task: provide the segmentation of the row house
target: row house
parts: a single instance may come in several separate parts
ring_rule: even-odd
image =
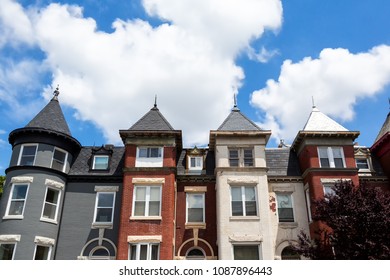
[[[52,99],[25,127],[16,129],[10,133],[9,140],[13,150],[6,176],[3,196],[0,201],[0,259],[29,260],[103,260],[194,260],[300,259],[289,247],[301,230],[313,233],[321,225],[311,222],[311,202],[321,199],[339,179],[350,180],[356,184],[368,183],[389,191],[390,141],[390,119],[388,115],[372,147],[361,147],[353,141],[359,136],[359,131],[349,131],[314,107],[303,129],[299,131],[291,146],[281,143],[278,148],[266,148],[272,132],[261,128],[243,114],[236,105],[218,128],[210,131],[208,147],[183,147],[181,130],[174,129],[155,104],[149,111],[129,128],[118,131],[124,146],[105,145],[98,147],[83,146],[72,136],[59,103],[57,89]]]

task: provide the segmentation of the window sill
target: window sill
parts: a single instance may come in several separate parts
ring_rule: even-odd
[[[112,229],[113,227],[113,223],[111,222],[94,222],[93,224],[92,222],[92,227],[90,228],[97,229]]]
[[[49,223],[53,224],[57,224],[59,223],[55,220],[50,219],[42,217],[41,216],[40,221]]]
[[[260,217],[258,216],[232,216],[228,219],[231,221],[259,221],[260,219]]]
[[[132,216],[128,219],[131,220],[162,220],[162,217],[160,216]]]
[[[198,222],[187,222],[185,225],[185,229],[206,229],[206,223]]]
[[[298,227],[298,223],[296,222],[279,222],[279,226],[280,228],[289,229],[297,228]]]
[[[24,216],[22,215],[6,215],[5,217],[4,215],[2,219],[5,220],[20,220],[24,219]]]

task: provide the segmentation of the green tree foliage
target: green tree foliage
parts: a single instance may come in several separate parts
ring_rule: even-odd
[[[1,198],[3,191],[3,185],[5,180],[5,176],[0,176],[0,198]]]
[[[306,232],[301,232],[298,237],[299,241],[294,247],[297,252],[307,258],[314,259],[357,259],[361,260],[380,259],[390,259],[390,195],[370,186],[362,185],[356,187],[349,181],[341,181],[333,187],[334,193],[326,195],[324,199],[314,202],[313,207],[314,210],[313,221],[318,221],[322,225],[316,233],[316,238],[312,240]]]

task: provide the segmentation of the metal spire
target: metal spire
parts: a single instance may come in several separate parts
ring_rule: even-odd
[[[312,96],[312,108],[316,108],[315,101],[314,100],[314,96]]]
[[[239,109],[237,105],[237,97],[235,93],[234,96],[234,106],[232,110],[235,111],[239,111]]]
[[[59,89],[59,85],[57,85],[57,86],[53,93],[53,97],[52,100],[58,100],[58,97],[60,93]]]
[[[157,105],[157,95],[156,93],[154,103],[154,107],[152,109],[154,110],[158,110]]]

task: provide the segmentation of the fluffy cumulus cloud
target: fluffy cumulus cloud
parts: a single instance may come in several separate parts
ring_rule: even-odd
[[[265,88],[252,92],[251,101],[253,106],[267,112],[262,127],[273,127],[273,136],[277,138],[292,141],[296,135],[297,131],[302,129],[310,113],[312,98],[314,98],[315,104],[321,111],[339,121],[350,121],[354,116],[353,106],[358,100],[375,95],[390,83],[390,46],[379,45],[366,52],[354,54],[345,49],[324,49],[316,59],[307,57],[300,61],[295,63],[289,60],[284,61],[278,80],[268,80]]]
[[[52,86],[60,85],[61,102],[75,108],[78,118],[93,122],[103,131],[109,142],[119,142],[118,130],[128,128],[153,106],[154,96],[158,95],[158,105],[160,110],[176,129],[183,129],[185,145],[202,144],[208,143],[208,130],[217,128],[227,115],[233,103],[233,94],[237,93],[244,76],[243,70],[235,64],[235,58],[239,53],[248,49],[252,40],[260,37],[265,29],[274,30],[280,28],[282,16],[282,8],[280,0],[247,0],[243,1],[209,0],[190,1],[178,0],[161,1],[151,0],[144,0],[143,4],[147,13],[162,20],[162,24],[154,27],[146,21],[138,19],[124,20],[118,19],[112,24],[113,32],[109,33],[99,30],[95,19],[84,17],[82,7],[71,5],[51,4],[42,8],[31,8],[27,10],[11,0],[3,0],[1,5],[7,5],[7,9],[12,8],[20,21],[12,20],[4,13],[0,13],[1,28],[7,31],[7,38],[0,42],[0,46],[22,44],[40,50],[45,57],[40,66],[52,75]],[[47,84],[45,94],[48,99],[52,90]]]

